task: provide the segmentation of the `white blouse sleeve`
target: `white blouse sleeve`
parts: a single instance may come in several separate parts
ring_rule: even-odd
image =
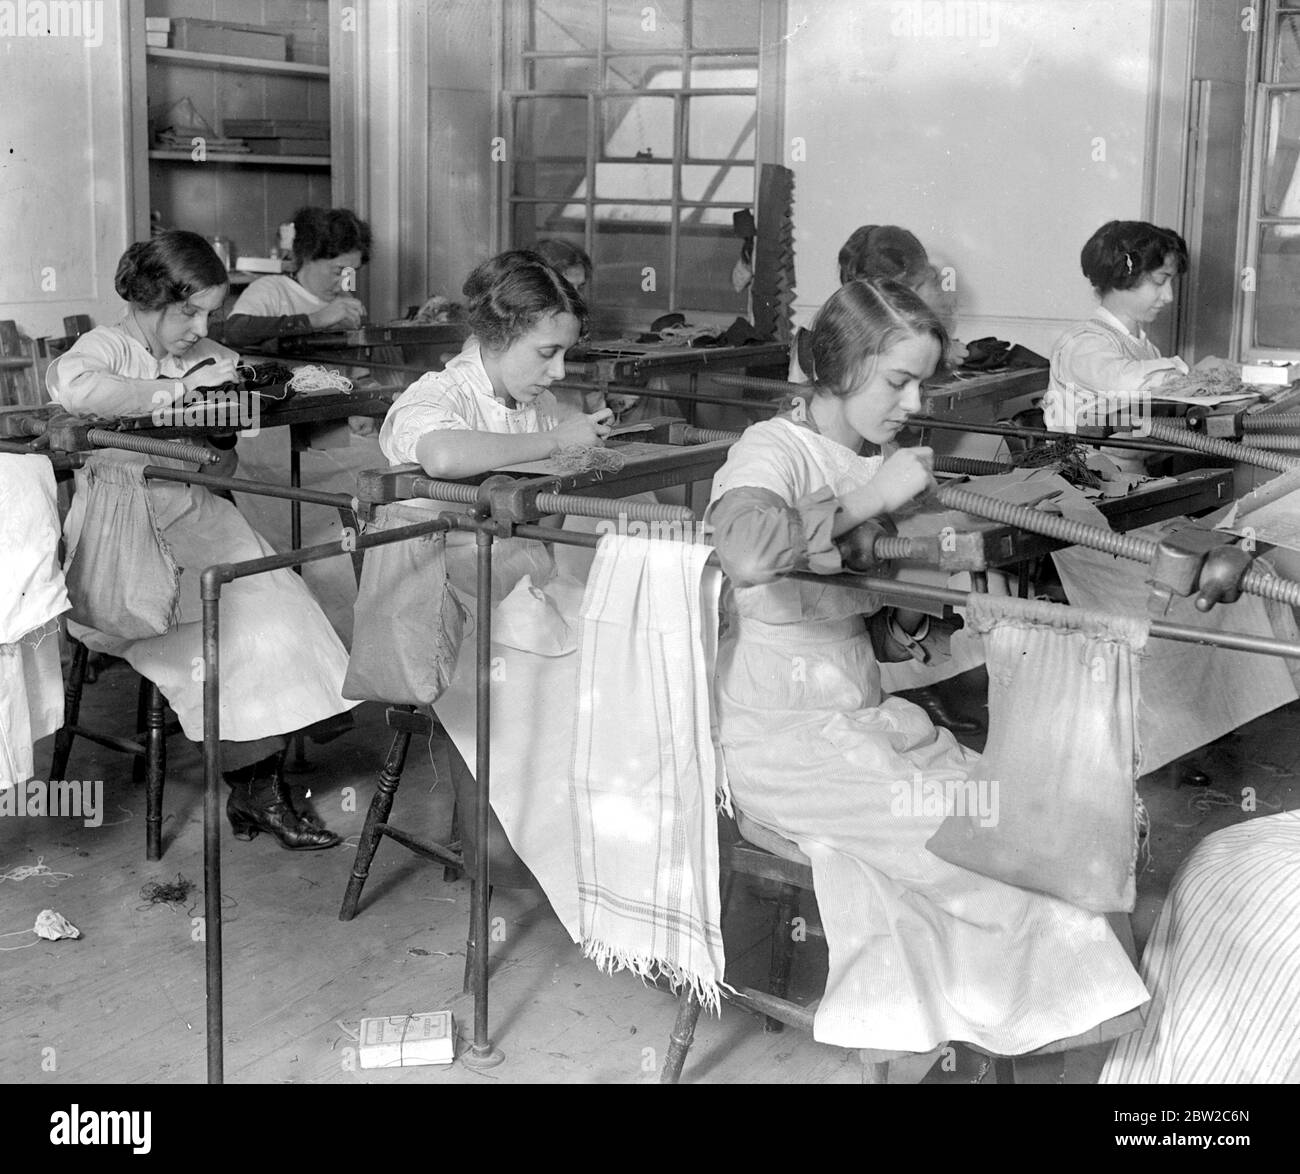
[[[179,379],[148,379],[130,378],[117,372],[130,367],[130,351],[126,340],[110,331],[92,331],[79,338],[72,348],[53,362],[47,372],[47,386],[52,398],[69,412],[81,415],[114,416],[145,415],[157,407],[168,406],[184,395],[185,387]]]
[[[424,375],[396,400],[385,418],[380,435],[380,446],[386,458],[393,464],[418,463],[416,448],[421,438],[431,431],[454,430],[474,430],[475,424],[458,406],[453,387],[444,384],[437,372]]]
[[[1068,335],[1062,339],[1052,357],[1053,377],[1062,385],[1103,396],[1124,396],[1155,386],[1165,378],[1167,373],[1176,373],[1183,369],[1179,359],[1157,357],[1146,359],[1133,358],[1121,353],[1113,339],[1104,330],[1084,328]]]

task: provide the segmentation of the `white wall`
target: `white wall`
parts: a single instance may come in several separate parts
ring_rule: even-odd
[[[124,308],[112,289],[116,264],[130,238],[126,136],[127,106],[123,5],[114,0],[84,7],[103,13],[102,41],[64,36],[0,36],[0,246],[0,319],[14,319],[28,336],[63,335],[63,316],[89,312],[97,324],[116,321]]]
[[[356,37],[337,37],[332,90],[336,144],[334,199],[369,219],[375,237],[368,277],[368,306],[375,321],[396,317],[436,292],[457,297],[468,271],[493,253],[493,172],[499,166],[491,161],[497,30],[493,5],[483,0],[358,0],[350,6],[361,15]],[[343,0],[331,0],[336,17]]]
[[[1148,167],[1153,166],[1149,126],[1150,98],[1158,73],[1152,23],[1161,0],[1003,0],[997,3],[910,3],[905,0],[790,0],[785,118],[788,164],[795,169],[797,316],[805,322],[837,285],[836,254],[853,228],[865,223],[895,223],[915,231],[938,264],[954,266],[957,285],[959,338],[997,335],[1045,352],[1066,324],[1090,313],[1093,297],[1078,267],[1079,249],[1106,219],[1142,217]],[[805,161],[793,157],[791,143],[802,137]]]

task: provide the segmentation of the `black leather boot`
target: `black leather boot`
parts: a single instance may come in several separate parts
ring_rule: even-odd
[[[945,727],[955,733],[975,734],[983,730],[982,723],[953,714],[946,706],[941,696],[933,687],[923,687],[900,692],[896,695],[915,704],[925,711],[935,725]]]
[[[303,819],[294,809],[283,775],[284,752],[280,752],[250,767],[227,773],[225,777],[232,789],[227,803],[227,813],[236,838],[250,840],[263,830],[273,835],[282,847],[291,850],[316,850],[337,846],[342,841],[338,835]]]

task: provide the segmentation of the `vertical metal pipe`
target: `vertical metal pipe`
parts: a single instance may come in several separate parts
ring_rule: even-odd
[[[223,1084],[223,1001],[220,849],[221,817],[220,789],[222,785],[220,742],[219,660],[218,656],[220,584],[209,568],[202,577],[203,626],[204,798],[204,849],[207,1070],[209,1084]]]
[[[485,528],[476,532],[477,573],[476,714],[476,808],[474,813],[477,847],[472,916],[473,932],[476,944],[472,982],[475,1020],[473,1050],[476,1057],[489,1057],[493,1051],[488,1034],[489,891],[491,682],[492,532]]]

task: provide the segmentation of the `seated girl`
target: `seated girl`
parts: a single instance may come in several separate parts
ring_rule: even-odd
[[[314,733],[339,732],[340,718],[355,705],[340,694],[348,655],[305,585],[287,569],[235,581],[223,590],[221,611],[222,761],[231,790],[226,810],[238,838],[250,839],[265,830],[287,849],[323,849],[341,842],[308,808],[297,809],[282,775],[288,736],[309,726]],[[235,379],[235,353],[207,338],[209,317],[221,307],[226,293],[226,269],[208,243],[192,232],[172,231],[131,246],[119,262],[114,287],[129,306],[120,324],[90,330],[50,366],[46,380],[52,399],[71,413],[109,417],[150,414],[203,387]],[[138,672],[158,685],[191,741],[203,740],[202,680],[193,667],[203,659],[199,575],[209,565],[257,558],[275,553],[231,504],[199,486],[153,480],[147,488],[158,530],[181,570],[179,624],[161,635],[128,641],[70,623],[70,633],[93,649],[125,658]],[[109,450],[93,453],[89,465],[148,464],[193,470],[181,461]],[[65,530],[70,556],[82,536],[87,485],[82,471]]]
[[[714,483],[707,519],[730,587],[723,600],[728,619],[718,655],[717,694],[720,739],[736,804],[747,816],[794,840],[810,858],[830,952],[829,983],[815,1020],[816,1039],[845,1047],[924,1053],[949,1040],[967,1041],[997,1054],[1018,1055],[1076,1035],[1136,1008],[1148,997],[1122,946],[1103,919],[1052,898],[1020,890],[945,863],[924,848],[943,818],[898,802],[921,779],[927,786],[965,780],[977,757],[907,700],[882,695],[879,664],[865,613],[880,612],[880,601],[848,588],[787,579],[788,571],[834,574],[843,568],[836,540],[861,523],[897,510],[932,484],[930,449],[894,447],[899,430],[920,405],[920,383],[934,373],[947,342],[946,330],[921,297],[900,284],[851,281],[830,297],[813,322],[810,343],[817,380],[793,410],[751,426],[732,448]],[[918,616],[898,612],[872,627],[895,638],[917,627]]]
[[[855,230],[840,249],[837,260],[840,285],[855,280],[898,282],[917,293],[935,312],[942,322],[947,322],[948,312],[938,275],[923,245],[912,232],[895,225],[863,225]],[[801,328],[796,332],[788,377],[791,382],[807,382],[811,368],[809,351],[810,331]],[[950,338],[945,351],[944,364],[950,366],[959,365],[966,353],[965,345]]]
[[[394,464],[417,462],[433,477],[467,477],[508,465],[544,459],[568,444],[596,445],[608,432],[609,409],[590,414],[575,414],[561,421],[550,384],[563,378],[565,352],[576,343],[586,324],[586,305],[571,284],[536,254],[523,250],[500,254],[476,268],[463,285],[473,337],[442,371],[424,374],[395,401],[382,426],[379,440],[385,456]]]
[[[586,297],[593,272],[592,261],[584,250],[562,238],[547,238],[537,241],[534,251],[549,265],[563,276],[576,291]]]
[[[1131,415],[1145,410],[1139,397],[1172,377],[1187,373],[1188,367],[1179,357],[1164,358],[1143,331],[1174,299],[1174,278],[1187,269],[1188,250],[1179,233],[1144,222],[1110,221],[1095,232],[1081,251],[1081,267],[1100,301],[1090,319],[1069,329],[1057,342],[1051,357],[1049,388],[1042,402],[1046,426],[1053,431],[1072,431],[1079,425],[1102,426],[1113,409],[1127,408]]]
[[[565,415],[548,387],[564,377],[564,353],[577,342],[586,327],[587,307],[572,285],[535,253],[512,250],[482,263],[463,285],[473,337],[444,370],[423,375],[392,406],[379,433],[382,452],[393,464],[418,463],[434,478],[466,477],[511,465],[542,460],[568,445],[598,445],[609,431],[610,410]],[[511,539],[493,544],[493,595],[499,602],[526,573],[539,586],[554,574],[554,560],[545,544],[525,539]],[[467,601],[477,595],[474,538],[470,532],[452,530],[447,539],[448,580]],[[494,816],[491,851],[496,883],[519,884],[523,875]],[[453,747],[449,746],[450,765],[462,811],[471,810],[474,779]],[[466,507],[423,499],[416,503],[436,511]],[[471,835],[465,835],[467,868],[473,870],[475,849]]]
[[[293,217],[293,274],[272,274],[254,280],[238,299],[225,323],[224,340],[237,347],[258,345],[284,337],[321,331],[359,328],[365,316],[365,306],[354,296],[356,271],[369,260],[371,233],[369,226],[348,209],[301,208]]]

